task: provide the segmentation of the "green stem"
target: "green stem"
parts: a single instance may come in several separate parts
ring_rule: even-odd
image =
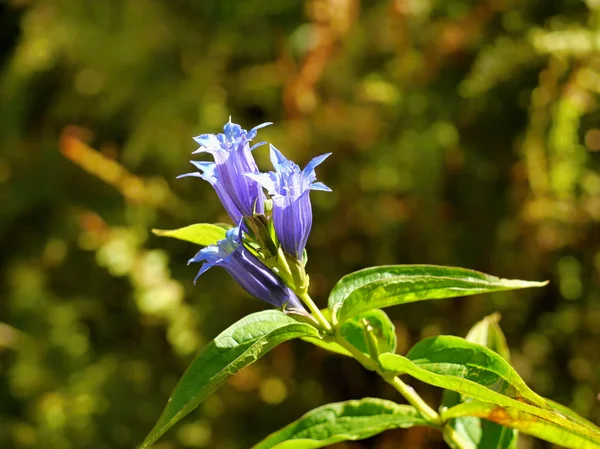
[[[319,322],[323,329],[326,333],[331,334],[333,331],[332,327],[330,323],[323,315],[319,309],[308,294],[308,293],[304,292],[304,293],[299,294],[300,297],[311,312],[316,320]]]
[[[324,316],[308,294],[307,292],[300,292],[299,296],[311,312],[326,333],[330,334],[331,339],[347,350],[354,358],[366,368],[372,371],[376,371],[385,381],[389,383],[433,426],[442,430],[446,438],[458,449],[472,449],[472,445],[468,444],[458,432],[448,424],[444,425],[439,414],[426,403],[418,394],[414,389],[405,383],[397,376],[392,375],[382,370],[377,359],[377,354],[366,355],[351,344],[338,333]]]
[[[463,436],[459,433],[448,423],[444,427],[443,432],[447,440],[453,443],[456,448],[461,449],[474,449],[474,445],[469,443],[464,440]]]
[[[370,357],[369,357],[359,350],[340,335],[337,332],[332,339],[334,341],[345,349],[360,363],[369,370],[374,371],[379,371],[379,364]]]
[[[439,426],[441,425],[441,419],[438,413],[429,406],[413,388],[405,383],[397,376],[389,377],[384,375],[384,379],[394,387],[412,406],[416,408],[423,417],[429,421]]]
[[[439,414],[427,404],[413,388],[403,382],[398,376],[394,376],[381,370],[379,363],[359,350],[337,333],[332,336],[333,340],[348,351],[354,358],[366,368],[372,371],[376,371],[385,381],[389,383],[433,426],[443,431],[446,438],[451,441],[455,448],[460,449],[473,449],[472,445],[467,442],[453,427],[448,424],[444,425]]]

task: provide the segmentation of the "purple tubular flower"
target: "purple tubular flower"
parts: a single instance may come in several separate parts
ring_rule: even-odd
[[[297,164],[285,158],[281,152],[271,145],[271,151],[270,156],[275,172],[263,173],[246,173],[246,176],[257,181],[266,189],[273,200],[273,221],[276,233],[283,249],[287,253],[294,256],[301,261],[312,223],[312,212],[309,194],[311,190],[332,191],[324,184],[316,181],[315,167],[322,163],[331,153],[323,154],[312,159],[302,171]]]
[[[227,231],[225,239],[221,240],[215,245],[209,246],[199,251],[188,263],[197,262],[204,262],[194,281],[194,284],[199,276],[214,266],[221,266],[250,294],[278,308],[285,307],[286,310],[295,310],[302,313],[306,312],[300,301],[290,288],[286,286],[280,278],[247,249],[241,243],[241,229],[237,227]]]
[[[266,142],[261,142],[250,147],[249,143],[257,136],[257,130],[272,123],[264,123],[255,127],[249,131],[245,130],[230,121],[224,126],[224,133],[214,134],[203,134],[193,139],[202,146],[192,154],[203,153],[208,153],[213,156],[215,162],[195,161],[190,162],[201,171],[181,175],[177,178],[189,176],[199,177],[207,181],[212,185],[228,214],[235,223],[239,223],[242,218],[251,216],[255,213],[262,214],[264,210],[264,204],[265,196],[259,184],[253,179],[243,176],[243,173],[258,173],[258,168],[252,154],[252,150]]]

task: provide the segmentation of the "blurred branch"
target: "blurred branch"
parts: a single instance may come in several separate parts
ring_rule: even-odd
[[[115,188],[130,203],[136,205],[145,205],[160,209],[172,215],[177,216],[181,215],[180,210],[186,210],[185,203],[171,191],[163,178],[144,179],[130,173],[123,165],[88,146],[84,141],[89,135],[89,131],[73,126],[69,126],[64,129],[60,137],[59,147],[62,154],[85,171],[98,178]]]
[[[313,43],[307,52],[297,74],[287,86],[284,92],[284,105],[289,116],[293,118],[309,112],[316,108],[318,101],[315,91],[316,85],[329,61],[342,41],[349,31],[357,16],[359,7],[358,0],[308,0],[307,5],[307,13],[312,23],[309,26],[309,34]]]
[[[538,87],[532,91],[529,115],[529,125],[523,146],[528,177],[532,193],[537,198],[548,194],[550,184],[548,162],[545,150],[546,140],[546,131],[551,119],[549,104],[556,100],[560,78],[567,68],[563,62],[556,58],[550,58],[547,68],[541,71],[538,78],[539,82]]]
[[[0,353],[5,349],[16,349],[20,341],[22,341],[25,336],[23,333],[11,326],[5,323],[0,322]]]

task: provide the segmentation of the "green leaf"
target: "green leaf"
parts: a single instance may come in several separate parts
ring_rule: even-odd
[[[406,428],[414,426],[424,426],[428,424],[412,406],[398,404],[383,399],[365,398],[361,400],[354,400],[330,404],[320,407],[309,412],[291,424],[272,434],[262,441],[254,446],[253,449],[313,449],[325,447],[343,441],[353,441],[367,438],[389,429],[398,428]]]
[[[343,322],[340,326],[339,332],[341,336],[362,352],[368,355],[369,353],[368,344],[365,340],[365,326],[368,325],[373,329],[372,332],[375,338],[380,353],[389,352],[395,352],[397,343],[394,325],[384,311],[378,309],[374,309],[353,317]]]
[[[525,403],[547,409],[551,409],[544,399],[532,391],[509,364],[495,352],[483,346],[469,342],[459,337],[453,336],[438,336],[425,339],[415,345],[405,357],[419,367],[430,372],[449,377],[454,377],[471,381],[503,395]]]
[[[497,312],[484,318],[473,326],[466,336],[466,340],[489,348],[500,355],[504,359],[508,362],[510,362],[510,353],[505,336],[499,325],[500,316]]]
[[[503,279],[472,270],[462,268],[427,265],[394,265],[368,268],[343,277],[332,290],[329,300],[329,308],[339,321],[343,320],[369,310],[417,301],[455,297],[498,291],[544,286],[548,282],[533,282]]]
[[[445,411],[442,415],[442,420],[453,419],[468,416],[473,416],[488,420],[496,423],[545,440],[563,447],[578,449],[600,449],[600,428],[597,433],[580,431],[584,428],[574,429],[569,429],[555,423],[512,407],[504,407],[493,404],[475,401],[458,405]]]
[[[448,445],[453,449],[474,449],[478,448],[478,444],[482,436],[481,419],[474,417],[464,417],[450,420],[449,425],[461,436],[464,448],[456,444],[454,440],[450,437],[445,426],[443,430],[443,436]]]
[[[365,339],[365,326],[370,326],[380,353],[387,352],[395,352],[397,343],[394,325],[389,318],[386,313],[379,309],[375,309],[356,316],[342,323],[339,327],[339,334],[350,343],[362,352],[369,355],[368,343]],[[350,353],[340,345],[326,336],[325,336],[321,339],[311,338],[303,338],[307,341],[329,351],[343,355],[353,357]],[[328,317],[328,311],[324,311],[324,315]]]
[[[518,431],[519,430],[505,427],[496,423],[485,420],[481,422],[482,434],[481,438],[477,447],[481,449],[486,449],[490,448],[495,449],[516,449],[518,441]]]
[[[198,223],[174,230],[168,230],[152,229],[153,233],[158,236],[170,237],[204,246],[212,245],[225,238],[226,231],[229,225],[217,224]]]
[[[380,364],[384,370],[398,374],[407,374],[426,383],[451,390],[474,399],[516,409],[584,434],[596,435],[595,431],[555,410],[541,397],[530,390],[510,365],[494,352],[482,346],[470,343],[458,337],[440,336],[424,340],[414,347],[405,357],[389,353],[380,355]]]
[[[251,364],[279,343],[298,337],[318,336],[318,331],[310,325],[300,322],[278,310],[266,310],[245,317],[220,334],[210,343],[203,350],[186,370],[172,394],[158,422],[142,444],[142,449],[150,447],[159,437],[178,421],[193,410],[207,397],[232,376],[246,366]]]
[[[505,427],[490,421],[483,420],[475,416],[463,416],[449,419],[449,425],[457,432],[461,435],[463,441],[467,443],[468,447],[474,449],[516,449],[518,441],[518,430]],[[450,447],[455,447],[454,441],[449,438],[444,427],[444,437]],[[473,401],[468,398],[467,402]]]
[[[475,448],[485,449],[489,448],[516,449],[519,431],[504,427],[492,422],[469,416],[453,419],[448,424]],[[492,314],[475,324],[467,334],[466,340],[490,348],[508,361],[510,357],[509,351],[504,334],[498,324],[499,314]],[[440,409],[442,411],[463,402],[471,400],[453,391],[445,390],[443,394]]]
[[[565,406],[552,400],[546,398],[547,403],[553,407],[557,411],[564,416],[570,420],[584,427],[593,433],[600,433],[600,428],[591,422],[577,414],[577,413]]]

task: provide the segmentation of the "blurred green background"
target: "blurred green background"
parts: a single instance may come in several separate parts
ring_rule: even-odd
[[[266,306],[246,295],[222,270],[212,270],[192,285],[198,267],[185,264],[198,248],[183,242],[152,236],[150,228],[175,228],[192,223],[228,221],[211,187],[201,180],[174,178],[191,170],[192,135],[220,131],[229,115],[246,129],[268,120],[276,124],[259,133],[302,166],[318,153],[334,152],[317,174],[334,192],[313,194],[314,224],[308,247],[312,295],[323,307],[334,282],[350,271],[377,264],[420,263],[464,266],[504,277],[552,281],[546,289],[419,303],[390,309],[403,352],[422,337],[443,333],[461,335],[486,314],[499,311],[517,370],[537,392],[565,404],[600,425],[600,173],[600,0],[244,0],[3,0],[0,9],[0,448],[131,448],[140,443],[155,422],[180,375],[205,342],[239,318]],[[374,395],[399,400],[394,391],[357,364],[298,341],[283,344],[233,379],[157,443],[157,449],[194,448],[244,449],[314,407],[329,402]],[[340,444],[335,448],[444,448],[439,434],[421,429],[391,431],[363,442]],[[438,401],[440,391],[417,384],[427,401]],[[260,167],[269,169],[267,148],[255,150]],[[551,447],[524,437],[520,449]]]

